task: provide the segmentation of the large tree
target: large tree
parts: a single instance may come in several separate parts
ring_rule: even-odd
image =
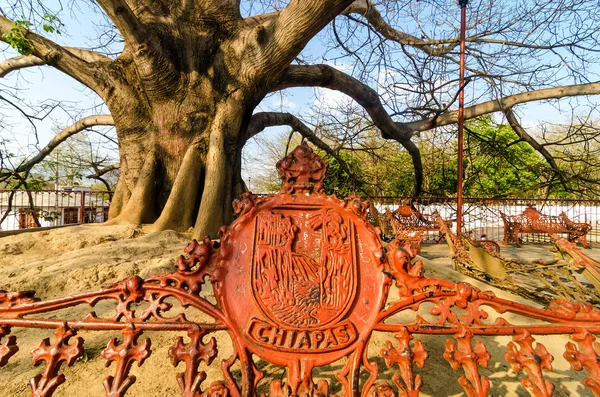
[[[215,234],[219,227],[232,219],[231,201],[245,189],[240,173],[242,148],[248,139],[268,126],[288,124],[318,144],[318,138],[297,118],[290,114],[254,112],[257,106],[269,93],[293,87],[322,87],[343,92],[359,104],[384,137],[397,140],[410,153],[415,170],[415,194],[422,188],[422,166],[419,150],[413,139],[420,132],[457,122],[455,80],[448,78],[457,68],[458,7],[451,1],[292,0],[288,1],[194,0],[95,0],[90,4],[99,6],[125,44],[118,56],[108,56],[90,49],[67,47],[35,32],[35,21],[22,22],[30,5],[44,18],[43,31],[56,30],[52,12],[40,12],[43,3],[17,1],[1,11],[0,30],[3,40],[19,48],[22,55],[0,62],[0,76],[23,68],[44,65],[58,69],[93,90],[106,103],[111,115],[95,116],[101,124],[115,124],[118,141],[121,173],[110,211],[112,222],[153,223],[156,229],[194,227],[196,236]],[[472,61],[468,66],[470,84],[479,92],[465,112],[467,119],[497,111],[512,112],[513,106],[530,101],[600,93],[600,84],[593,72],[600,28],[596,1],[567,0],[558,3],[548,0],[471,2],[470,19],[468,46]],[[357,59],[353,72],[346,73],[326,64],[312,64],[301,57],[303,48],[319,34],[319,39],[332,37],[326,55]],[[387,76],[383,85],[377,85],[380,74]],[[518,126],[518,118],[510,112],[511,120]]]

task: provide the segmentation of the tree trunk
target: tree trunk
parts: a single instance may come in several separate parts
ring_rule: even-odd
[[[227,99],[203,108],[212,107],[211,115],[203,111],[201,123],[197,121],[197,109],[186,114],[179,103],[169,103],[150,118],[156,121],[140,131],[130,128],[120,137],[122,172],[109,214],[109,224],[130,223],[152,223],[151,230],[171,229],[181,231],[194,227],[194,238],[201,238],[205,235],[216,237],[220,227],[231,222],[233,213],[231,203],[242,191],[241,172],[241,150],[243,145],[239,141],[240,133],[245,127],[247,107],[239,95],[232,94]]]
[[[194,238],[200,238],[205,233],[214,234],[223,225],[232,221],[232,208],[231,204],[234,198],[235,183],[239,176],[234,175],[239,168],[238,164],[241,157],[241,147],[238,143],[238,138],[242,125],[244,110],[239,102],[233,98],[221,104],[218,108],[210,130],[210,136],[206,159],[206,173],[209,177],[205,178],[203,192],[195,225]]]
[[[186,230],[194,226],[194,238],[216,237],[220,226],[231,223],[233,212],[231,203],[244,189],[241,173],[241,154],[253,109],[264,97],[308,41],[340,11],[346,7],[350,0],[312,0],[294,1],[279,14],[271,14],[260,22],[241,18],[238,3],[224,4],[221,0],[186,3],[184,20],[175,14],[149,22],[135,19],[135,10],[107,5],[104,10],[116,23],[126,43],[123,53],[105,72],[103,83],[97,86],[96,90],[109,108],[117,129],[120,153],[121,176],[110,212],[109,223],[151,223],[154,230]]]

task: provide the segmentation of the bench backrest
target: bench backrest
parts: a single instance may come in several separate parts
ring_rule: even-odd
[[[439,228],[435,221],[431,219],[426,215],[422,214],[417,210],[410,206],[409,204],[403,203],[399,208],[392,212],[393,217],[400,223],[409,227],[416,228],[423,228],[429,230],[438,230]]]
[[[505,224],[512,226],[517,225],[523,228],[530,228],[542,231],[548,230],[548,232],[559,230],[567,230],[570,224],[573,224],[563,212],[559,216],[543,214],[538,210],[533,207],[529,206],[522,212],[524,213],[517,215],[507,215],[501,212],[501,216]]]
[[[553,360],[541,343],[535,341],[535,335],[568,334],[572,340],[565,348],[565,358],[577,370],[586,367],[592,380],[583,383],[592,388],[600,382],[600,362],[593,333],[600,333],[600,311],[586,304],[557,301],[542,309],[498,297],[471,285],[424,277],[423,262],[414,260],[414,250],[394,240],[384,248],[377,230],[366,221],[368,204],[353,196],[342,200],[323,192],[326,163],[303,144],[276,165],[283,180],[282,193],[262,198],[247,194],[233,204],[238,219],[222,229],[219,243],[207,237],[200,243],[193,241],[176,263],[174,272],[144,278],[135,276],[98,290],[44,301],[35,300],[33,292],[0,292],[0,368],[18,353],[17,338],[9,333],[15,328],[43,328],[55,330],[54,339],[44,339],[32,353],[35,365],[45,363],[46,368],[30,382],[35,396],[48,397],[64,380],[60,364],[71,365],[85,353],[84,341],[77,333],[85,329],[86,335],[101,330],[119,332],[120,338],[110,340],[100,355],[115,372],[104,381],[107,396],[122,397],[137,378],[128,375],[133,363],[142,365],[152,352],[149,338],[141,338],[156,331],[172,333],[175,341],[164,360],[179,366],[177,378],[183,397],[254,396],[262,386],[270,396],[328,396],[331,382],[346,395],[418,395],[425,378],[415,373],[415,366],[424,367],[428,354],[425,344],[434,334],[446,341],[443,356],[452,369],[465,371],[459,382],[468,395],[486,396],[491,382],[480,373],[480,367],[487,367],[490,356],[485,345],[486,337],[511,336],[504,359],[525,379],[523,383],[551,395],[552,383],[543,375]],[[115,316],[100,319],[94,311],[80,317],[81,311],[58,312],[73,307],[88,308],[101,302],[114,305]],[[216,334],[224,330],[232,355],[220,358]],[[208,379],[204,366],[216,365],[220,375]],[[377,334],[379,348],[368,350],[369,341]],[[320,368],[333,363],[327,375],[319,376]],[[386,368],[395,373],[378,375]],[[428,335],[427,339],[413,339],[419,335]],[[438,356],[428,361],[435,366]]]

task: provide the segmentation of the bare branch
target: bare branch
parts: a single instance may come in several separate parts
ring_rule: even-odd
[[[101,83],[101,79],[105,77],[103,73],[99,73],[99,67],[96,63],[91,63],[72,52],[67,48],[61,46],[50,40],[31,31],[26,31],[26,38],[33,44],[33,56],[37,57],[47,64],[53,66],[97,92],[100,91]],[[4,40],[3,35],[14,27],[12,21],[0,15],[0,39]],[[85,51],[85,55],[87,59],[91,59],[93,51]],[[83,55],[85,50],[80,50],[79,55]],[[97,57],[103,57],[99,53]]]
[[[116,163],[111,165],[110,165],[101,169],[95,170],[97,171],[93,174],[86,176],[86,178],[95,179],[99,179],[105,174],[111,171],[118,169],[120,169],[120,163]]]
[[[46,62],[34,55],[30,55],[28,56],[18,56],[11,58],[5,60],[0,62],[0,78],[4,77],[11,72],[14,71],[29,67],[44,65]]]
[[[284,125],[288,125],[295,131],[299,133],[317,147],[325,152],[336,160],[344,170],[352,179],[356,180],[356,177],[347,164],[331,147],[322,140],[305,124],[295,116],[289,113],[267,112],[253,114],[249,124],[247,137],[248,139],[264,130],[266,127]]]
[[[464,113],[465,119],[471,119],[482,115],[500,111],[505,111],[518,104],[549,99],[555,99],[574,96],[596,95],[600,95],[600,83],[595,83],[581,84],[564,86],[535,90],[508,96],[497,100],[488,101],[465,108]],[[424,131],[458,122],[458,111],[452,111],[440,115],[413,122],[397,123],[403,130],[412,131],[413,134],[420,131]]]
[[[340,14],[348,17],[353,14],[358,14],[365,18],[371,27],[377,32],[387,39],[403,45],[419,48],[427,54],[433,56],[438,56],[446,54],[455,49],[459,44],[459,39],[458,35],[452,38],[436,40],[430,39],[425,40],[394,28],[385,20],[372,2],[368,0],[357,0],[348,7]],[[505,39],[497,39],[482,37],[486,34],[490,34],[494,32],[484,32],[477,35],[466,37],[465,41],[469,44],[491,44],[540,50],[553,50],[561,48],[574,48],[587,49],[578,43],[578,41],[565,43],[554,43],[544,45],[513,41]],[[579,38],[580,41],[584,39]]]
[[[261,15],[250,16],[244,19],[244,21],[249,28],[254,28],[259,25],[264,24],[278,17],[279,13],[280,12],[269,12],[271,13],[259,14]]]
[[[372,89],[358,80],[328,65],[313,65],[307,66],[291,65],[284,74],[280,82],[274,89],[283,89],[298,86],[319,86],[339,91],[351,97],[365,109],[370,116],[372,120],[381,131],[384,138],[397,140],[411,155],[415,172],[414,194],[417,195],[422,191],[423,169],[420,152],[417,146],[410,140],[412,131],[402,124],[394,122],[383,106],[377,93]]]
[[[265,76],[282,70],[297,56],[307,43],[345,8],[350,4],[352,0],[291,0],[287,6],[278,14],[277,18],[267,18],[265,23],[257,25],[253,30],[253,34],[260,51],[255,52],[262,67],[257,68],[255,64],[250,65],[254,71],[259,70]]]
[[[366,110],[374,122],[382,132],[383,136],[388,139],[404,140],[410,137],[411,130],[403,128],[394,122],[383,106],[376,91],[353,77],[346,74],[328,65],[312,65],[308,66],[298,65],[291,65],[283,75],[280,84],[276,85],[273,91],[294,87],[303,87],[318,86],[342,92],[352,98]]]
[[[10,73],[25,68],[45,65],[48,63],[40,58],[34,55],[23,56],[23,54],[0,62],[0,78],[4,77]],[[65,47],[66,50],[87,62],[112,62],[110,58],[98,53],[91,51],[78,48],[69,47]]]
[[[100,53],[80,48],[70,47],[66,47],[64,48],[74,55],[82,59],[87,62],[91,63],[96,62],[112,62],[112,59]]]
[[[511,127],[516,134],[533,148],[541,154],[561,181],[565,189],[567,189],[566,183],[567,179],[553,157],[544,146],[539,143],[531,136],[530,136],[522,126],[511,108],[508,108],[504,113]]]
[[[67,127],[60,132],[43,148],[32,158],[18,166],[12,173],[16,174],[24,172],[29,172],[33,166],[41,161],[46,157],[58,146],[70,137],[90,127],[98,125],[115,125],[111,115],[103,114],[105,115],[98,115],[88,116],[79,120],[73,124]]]
[[[148,38],[145,29],[140,21],[130,8],[126,1],[122,0],[96,0],[97,2],[104,10],[109,17],[115,24],[125,40],[127,42],[131,44],[137,44],[145,42]]]
[[[441,42],[433,42],[429,40],[425,40],[393,28],[383,18],[371,1],[365,0],[357,0],[342,12],[342,15],[348,16],[352,14],[358,14],[364,17],[373,28],[384,37],[388,39],[404,45],[409,45],[420,49],[430,56],[437,56],[445,54],[451,51],[459,45],[458,38],[445,45],[441,45]]]

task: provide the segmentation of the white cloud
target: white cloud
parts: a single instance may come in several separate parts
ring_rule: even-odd
[[[343,93],[339,91],[322,88],[316,88],[316,97],[314,103],[315,106],[319,108],[325,108],[329,109],[347,105],[353,100],[350,97]]]
[[[285,96],[283,95],[276,95],[272,97],[271,106],[271,107],[276,109],[293,110],[297,107],[296,103],[290,100]]]

